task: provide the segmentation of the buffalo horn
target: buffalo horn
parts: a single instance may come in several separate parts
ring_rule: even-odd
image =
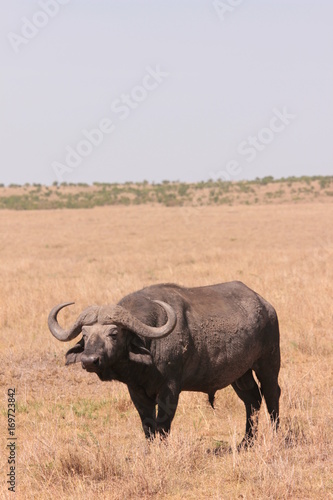
[[[60,326],[57,320],[57,316],[60,310],[65,307],[74,304],[74,302],[67,302],[60,304],[56,305],[51,311],[48,318],[48,326],[50,331],[54,337],[60,341],[65,342],[70,341],[75,338],[79,335],[84,325],[91,325],[97,322],[98,310],[101,309],[97,306],[91,306],[85,309],[80,315],[76,321],[69,330],[63,330]]]
[[[102,324],[115,324],[126,328],[143,337],[154,339],[160,339],[169,335],[175,328],[177,321],[176,311],[168,304],[162,301],[154,300],[154,302],[158,304],[165,310],[167,317],[167,321],[162,327],[154,327],[144,324],[124,308],[118,305],[109,305],[101,307],[98,316],[98,322]]]

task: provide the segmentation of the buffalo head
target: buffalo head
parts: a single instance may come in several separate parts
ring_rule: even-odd
[[[95,372],[101,380],[111,380],[117,378],[116,367],[120,362],[128,360],[148,365],[152,362],[150,352],[146,347],[142,338],[155,339],[160,339],[170,334],[176,326],[177,318],[175,311],[170,305],[162,301],[154,300],[166,313],[167,321],[163,326],[158,327],[146,325],[124,308],[118,305],[90,306],[81,313],[73,325],[67,330],[63,330],[59,324],[57,318],[59,311],[73,302],[60,304],[54,307],[49,314],[48,323],[49,328],[54,337],[61,341],[66,342],[71,340],[82,334],[80,341],[66,353],[66,364],[81,362],[83,368],[89,372]]]

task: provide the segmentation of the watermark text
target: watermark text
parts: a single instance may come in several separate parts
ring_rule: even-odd
[[[7,440],[8,458],[8,469],[7,478],[8,490],[15,493],[16,483],[16,434],[16,419],[15,421],[16,413],[16,409],[15,388],[9,388],[7,392],[8,408],[7,406],[8,424],[8,436]]]
[[[71,0],[39,0],[38,4],[40,8],[32,15],[30,19],[26,17],[21,17],[21,25],[19,34],[11,31],[6,35],[12,48],[17,55],[24,46],[25,46],[40,33],[40,31],[46,27],[51,19],[55,18],[59,14],[61,7],[68,4]]]
[[[73,172],[82,162],[84,158],[89,156],[99,146],[103,143],[105,137],[115,131],[116,127],[116,120],[122,121],[127,119],[143,102],[147,100],[150,94],[159,87],[170,74],[163,70],[158,65],[154,67],[146,67],[146,73],[140,83],[132,88],[130,92],[121,94],[118,98],[112,101],[111,106],[111,110],[114,116],[111,118],[106,116],[100,120],[95,128],[91,129],[82,129],[80,134],[84,137],[74,146],[68,145],[65,149],[65,156],[64,161],[53,161],[51,165],[54,172],[59,182],[63,182],[64,176]]]
[[[254,135],[250,135],[244,140],[239,143],[237,147],[237,153],[249,163],[253,162],[257,157],[257,155],[264,151],[268,145],[272,143],[277,134],[282,133],[296,117],[296,115],[289,112],[285,106],[281,109],[273,108],[273,115],[266,126],[262,128]],[[210,172],[210,177],[214,180],[220,179],[226,181],[228,181],[242,173],[244,168],[241,160],[234,159],[227,162],[224,168],[218,171]]]

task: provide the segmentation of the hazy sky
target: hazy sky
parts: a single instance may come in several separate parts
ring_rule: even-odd
[[[333,0],[75,0],[0,0],[1,114],[1,180],[4,184],[34,182],[49,184],[56,180],[71,182],[115,182],[148,180],[158,182],[164,179],[190,181],[222,178],[235,180],[273,175],[277,177],[295,175],[333,175],[332,119],[333,115]]]

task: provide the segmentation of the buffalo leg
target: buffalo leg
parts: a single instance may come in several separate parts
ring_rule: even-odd
[[[159,394],[157,401],[158,407],[158,411],[156,421],[156,431],[162,436],[167,436],[170,431],[172,421],[174,417],[177,407],[178,403],[179,393],[168,388]]]
[[[243,381],[241,377],[239,384],[237,380],[231,385],[241,400],[244,402],[246,410],[246,428],[245,435],[239,447],[246,447],[252,442],[257,430],[258,418],[257,413],[259,410],[261,405],[262,397],[257,384],[253,377],[251,370],[246,375],[246,382],[249,388],[246,388]]]
[[[266,403],[267,409],[274,429],[277,429],[279,425],[279,401],[281,390],[278,381],[278,376],[280,365],[279,354],[276,358],[259,361],[258,366],[255,371],[261,386],[261,390]]]
[[[147,439],[151,439],[155,436],[156,430],[156,402],[145,395],[137,392],[138,391],[132,391],[129,387],[129,392],[134,405],[138,412],[140,417],[144,433]]]

